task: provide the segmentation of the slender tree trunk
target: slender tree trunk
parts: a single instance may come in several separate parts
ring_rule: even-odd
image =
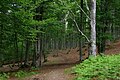
[[[43,36],[41,32],[40,44],[40,65],[38,66],[42,67],[42,53],[44,52],[43,49],[43,45],[42,47],[43,43],[42,44],[43,41],[42,36]]]
[[[29,47],[30,45],[28,40],[26,40],[26,46],[25,53],[25,57],[24,66],[27,67],[28,65],[28,59]]]
[[[19,60],[18,47],[18,43],[17,32],[15,32],[15,56],[16,54],[15,59],[18,63],[18,67],[19,65]]]
[[[79,44],[79,51],[80,61],[82,61],[82,41],[83,43],[82,38],[80,35]],[[82,32],[83,26],[83,14],[81,9],[80,20],[81,18],[80,23],[80,29]],[[81,7],[83,10],[83,0],[81,0]]]
[[[3,34],[3,25],[1,25],[0,28],[0,53],[2,53],[2,46],[3,40],[2,42]]]
[[[0,25],[0,30],[1,28],[0,33],[0,57],[1,55],[0,62],[0,67],[2,67],[3,61],[3,39],[2,41],[3,37],[3,25]]]
[[[33,44],[34,49],[33,54],[32,66],[37,67],[36,64],[36,43]]]
[[[91,27],[91,54],[95,56],[96,56],[96,0],[90,0],[91,2],[91,15],[90,13],[91,19],[90,23]]]
[[[24,44],[22,40],[21,44],[22,42],[21,49],[20,60],[22,66],[23,58],[23,54],[24,50],[23,52],[24,48]]]

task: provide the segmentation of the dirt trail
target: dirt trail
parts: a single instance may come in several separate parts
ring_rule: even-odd
[[[69,77],[65,74],[64,73],[64,69],[55,69],[57,70],[53,70],[43,75],[41,75],[39,76],[38,74],[38,78],[41,80],[68,80]],[[44,77],[39,77],[42,76]],[[36,76],[35,77],[36,79]]]
[[[67,52],[63,51],[61,52],[63,53],[59,53],[58,57],[55,57],[49,56],[48,59],[50,62],[57,61],[53,63],[53,65],[46,66],[42,69],[41,70],[41,74],[38,74],[29,78],[25,79],[28,80],[74,80],[72,79],[76,76],[70,74],[66,74],[65,71],[65,69],[72,68],[70,67],[75,66],[76,63],[79,59],[79,52],[76,51],[79,49],[72,49],[69,54],[64,54]],[[108,46],[108,47],[105,52],[105,54],[115,54],[113,53],[117,54],[120,53],[120,48],[119,50],[120,45],[120,41],[116,41],[118,42],[111,44],[113,45]],[[54,65],[54,63],[62,63],[58,65],[59,64]],[[84,59],[87,55],[85,54]],[[88,52],[84,51],[84,53],[86,53]]]
[[[54,54],[49,54],[47,59],[49,60],[47,62],[43,64],[43,67],[37,72],[40,72],[40,74],[38,74],[22,79],[23,80],[73,80],[74,76],[74,75],[66,73],[65,70],[70,68],[74,66],[76,65],[74,64],[77,64],[79,60],[79,52],[77,52],[77,49],[71,49],[69,53],[67,54],[66,54],[68,50],[63,51],[59,51],[58,56],[54,56]],[[11,78],[8,80],[20,80],[16,78],[15,78]]]
[[[66,73],[65,74],[65,69],[69,69],[69,68],[73,66],[71,65],[58,65],[60,66],[56,65],[56,66],[51,67],[53,66],[48,66],[46,67],[42,69],[41,68],[41,73],[25,79],[23,80],[71,80],[75,77],[73,75]],[[48,69],[47,67],[48,67],[50,68]]]
[[[76,49],[77,50],[72,49],[69,53],[70,54],[66,54],[66,51],[63,51],[59,53],[57,57],[53,57],[53,55],[49,55],[48,58],[48,62],[45,63],[43,67],[42,69],[41,67],[40,74],[35,75],[25,79],[23,80],[73,80],[74,76],[65,72],[65,70],[70,68],[74,66],[76,66],[74,65],[78,63],[77,62],[79,59],[79,55],[76,51],[78,50]]]

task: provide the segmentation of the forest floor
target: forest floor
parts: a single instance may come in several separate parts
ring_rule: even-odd
[[[40,72],[40,74],[32,75],[34,76],[27,77],[21,80],[71,80],[75,77],[73,75],[68,73],[69,72],[64,71],[74,66],[78,63],[79,59],[79,51],[77,52],[78,49],[76,47],[76,49],[66,50],[58,51],[58,54],[54,53],[53,54],[49,54],[47,60],[48,58],[48,61],[44,63],[43,64],[43,65],[38,72]],[[18,79],[13,77],[8,80],[20,80]]]
[[[77,48],[75,49],[71,49],[69,53],[67,55],[68,50],[64,50],[56,52],[58,53],[57,57],[55,53],[51,54],[49,54],[47,59],[49,60],[43,64],[43,67],[38,71],[41,73],[28,77],[27,77],[21,80],[71,80],[75,77],[74,75],[67,72],[65,71],[68,69],[69,69],[77,64],[78,64],[79,58],[79,52]],[[109,54],[109,55],[113,54],[117,54],[120,53],[120,40],[118,41],[117,41],[114,43],[113,43],[106,48],[105,54]],[[87,49],[83,49],[84,55],[84,60],[87,56]],[[8,80],[18,80],[17,78],[13,78],[13,77]],[[3,68],[2,70],[4,70]]]

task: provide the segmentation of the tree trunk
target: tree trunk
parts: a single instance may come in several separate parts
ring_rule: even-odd
[[[82,41],[83,43],[82,39],[83,40],[81,36],[80,35],[79,44],[79,54],[80,58],[79,56],[80,59],[78,60],[82,61]],[[81,18],[80,23],[80,29],[82,32],[83,26],[83,14],[81,9],[80,20]],[[81,0],[81,7],[83,10],[83,0]]]
[[[28,65],[28,59],[29,47],[30,45],[28,40],[26,40],[26,44],[25,57],[24,66],[27,67]]]
[[[42,65],[42,60],[41,62],[42,54],[42,40],[39,36],[37,45],[38,47],[37,54],[36,67],[41,67]],[[41,34],[41,36],[42,36],[42,35]]]
[[[24,46],[24,42],[22,40],[21,44],[22,42],[21,49],[20,60],[22,66],[23,58]]]
[[[15,53],[16,57],[15,55],[15,61],[17,61],[18,62],[18,66],[19,66],[19,56],[18,51],[19,53],[18,48],[18,39],[17,35],[18,37],[16,30],[15,33]]]
[[[37,67],[36,64],[36,43],[33,44],[34,49],[33,54],[32,66]]]
[[[0,57],[1,55],[0,60],[0,67],[2,67],[3,61],[3,25],[0,25],[0,30],[1,28],[0,33]]]
[[[96,0],[91,0],[91,15],[90,13],[91,19],[90,23],[91,27],[91,54],[95,56],[96,56]]]

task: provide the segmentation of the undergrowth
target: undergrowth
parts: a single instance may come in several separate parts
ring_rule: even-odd
[[[72,73],[76,74],[76,76],[77,76],[75,80],[120,80],[120,54],[118,55],[106,56],[102,55],[104,56],[91,57],[88,59],[84,61],[78,65],[77,64],[74,68],[73,66]]]
[[[15,73],[15,77],[19,78],[23,78],[29,76],[37,74],[37,72],[30,72],[19,70],[21,71],[19,71]]]
[[[25,71],[19,70],[21,71],[10,73],[0,73],[0,80],[8,80],[8,79],[10,76],[11,75],[21,80],[21,78],[25,78],[25,77],[33,75],[38,74],[38,72],[34,72],[30,71],[31,72]]]
[[[9,77],[9,73],[0,73],[0,80],[7,80]]]

